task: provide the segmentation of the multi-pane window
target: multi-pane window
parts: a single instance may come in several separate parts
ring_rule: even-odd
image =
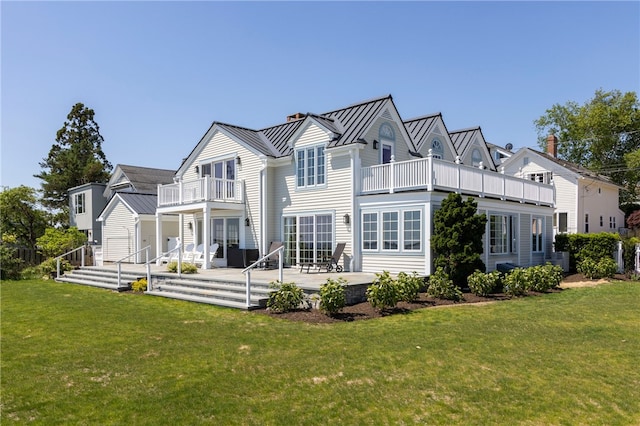
[[[382,241],[384,250],[397,250],[399,246],[398,243],[398,237],[399,239],[398,230],[399,227],[398,222],[398,211],[392,212],[383,212],[382,216],[383,218],[383,224]]]
[[[546,184],[550,184],[552,180],[552,173],[550,172],[538,172],[536,173],[531,173],[527,174],[527,178],[530,180],[537,182]]]
[[[363,213],[363,233],[362,237],[363,245],[363,250],[378,250],[378,213]]]
[[[616,227],[616,218],[615,216],[611,216],[610,219],[610,229],[615,229]]]
[[[490,252],[493,254],[500,254],[515,253],[517,248],[516,233],[516,219],[513,215],[490,215],[489,223],[490,225]]]
[[[584,231],[585,233],[589,233],[589,214],[587,213],[585,214],[584,227]]]
[[[444,154],[444,151],[442,143],[437,139],[433,139],[431,147],[432,151],[432,157],[438,159],[442,159]]]
[[[395,132],[390,124],[384,122],[379,129],[379,134],[381,150],[380,156],[381,154],[380,163],[385,164],[390,163],[391,160],[394,154],[394,149],[396,137],[395,136]]]
[[[386,211],[364,212],[362,215],[362,245],[363,251],[390,251],[417,252],[422,250],[422,214],[421,210],[395,210],[393,211]]]
[[[85,193],[74,194],[75,212],[77,214],[81,214],[86,212],[85,201]]]
[[[299,263],[314,262],[325,257],[329,257],[333,252],[333,226],[332,215],[328,214],[321,215],[293,216],[283,217],[284,225],[285,262],[290,265]]]
[[[543,252],[543,218],[539,217],[533,217],[532,220],[532,252]]]
[[[326,171],[324,146],[313,146],[315,147],[303,148],[296,150],[296,184],[298,188],[313,187],[324,185],[326,180]]]
[[[404,216],[403,221],[404,232],[403,245],[405,251],[421,251],[421,211],[416,210],[402,212]]]
[[[201,177],[209,176],[213,178],[213,183],[214,198],[221,199],[230,198],[234,198],[236,173],[236,158],[200,164],[200,171]]]
[[[558,233],[567,233],[568,229],[568,213],[564,212],[560,213],[557,213],[554,217],[554,227],[556,227]]]

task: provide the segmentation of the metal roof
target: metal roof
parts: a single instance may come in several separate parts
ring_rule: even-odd
[[[420,117],[415,118],[410,120],[404,121],[404,125],[414,142],[414,143],[419,149],[425,141],[425,139],[431,131],[434,124],[437,120],[438,117],[441,117],[441,113],[434,113],[436,114],[427,115]]]
[[[116,196],[121,198],[135,213],[140,214],[148,214],[155,215],[156,210],[157,206],[157,196],[154,194],[148,194],[125,192],[117,192]]]
[[[454,145],[454,147],[458,155],[462,155],[473,140],[476,133],[480,131],[480,127],[475,127],[473,128],[463,129],[455,131],[448,133]]]
[[[150,194],[157,194],[157,184],[165,184],[172,183],[175,175],[175,171],[171,170],[125,165],[119,164],[118,166],[136,192]]]

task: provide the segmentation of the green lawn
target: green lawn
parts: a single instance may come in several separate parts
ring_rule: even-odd
[[[326,325],[310,325],[269,318],[263,315],[155,297],[126,294],[49,281],[2,282],[1,287],[1,424],[204,424],[376,424],[579,424],[640,425],[640,282],[620,282],[486,305],[431,309],[374,320]]]

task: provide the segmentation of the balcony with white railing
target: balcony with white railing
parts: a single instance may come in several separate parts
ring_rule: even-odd
[[[232,180],[216,178],[206,176],[195,180],[185,181],[164,185],[159,185],[158,190],[158,207],[185,205],[195,203],[207,201],[211,201],[233,203],[244,203],[243,188],[243,182],[239,180]]]
[[[554,186],[503,174],[480,167],[474,167],[446,161],[429,156],[425,158],[365,167],[361,171],[361,194],[374,194],[416,190],[456,192],[463,194],[554,206]]]

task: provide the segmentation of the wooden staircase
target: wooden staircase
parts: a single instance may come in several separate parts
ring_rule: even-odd
[[[250,306],[247,306],[246,297],[246,285],[244,281],[238,281],[222,280],[198,275],[177,277],[173,274],[164,273],[158,274],[151,274],[152,286],[145,294],[189,301],[242,309],[253,309],[265,307],[270,290],[268,284],[252,283],[250,299]],[[146,278],[146,273],[121,272],[121,286],[118,287],[117,271],[108,268],[91,267],[77,269],[66,273],[56,280],[62,282],[73,283],[119,291],[131,290],[131,283],[141,278]]]

